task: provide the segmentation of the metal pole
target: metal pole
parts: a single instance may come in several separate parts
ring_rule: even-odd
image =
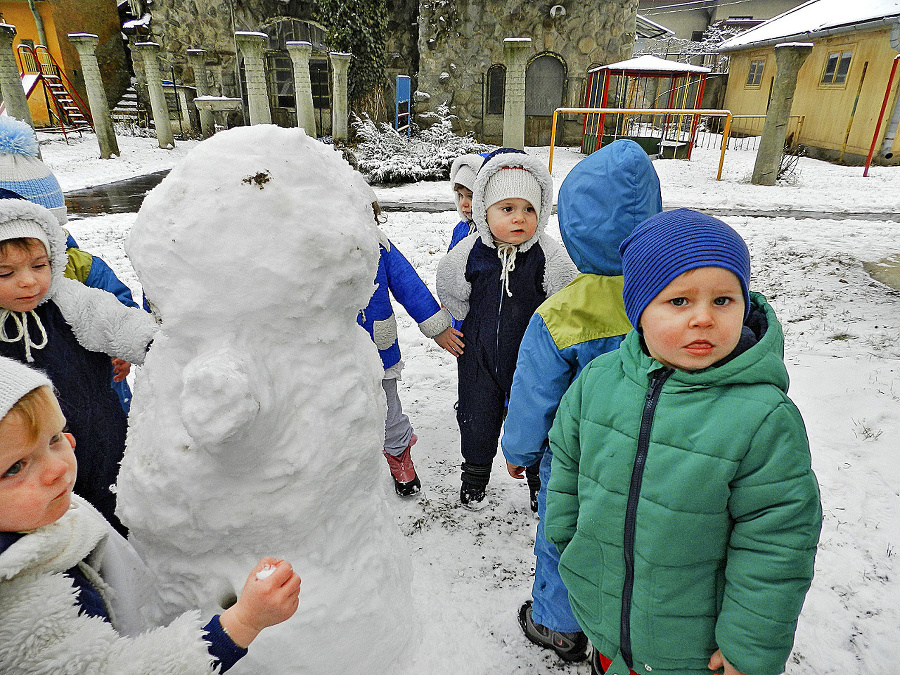
[[[869,169],[874,152],[883,119],[889,99],[890,93],[897,68],[898,62],[900,59],[900,53],[894,57],[894,58],[889,78],[885,92],[884,98],[875,129],[871,146],[867,156],[863,176],[867,177]]]

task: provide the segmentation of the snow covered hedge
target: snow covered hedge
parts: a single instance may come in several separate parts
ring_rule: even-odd
[[[436,114],[438,121],[426,130],[415,131],[411,137],[397,132],[390,124],[384,123],[377,125],[367,116],[360,117],[355,114],[353,125],[358,136],[362,139],[356,150],[359,170],[373,183],[401,183],[447,179],[452,161],[461,154],[490,152],[495,146],[477,143],[471,134],[462,137],[455,134],[452,129],[453,118],[445,106]]]

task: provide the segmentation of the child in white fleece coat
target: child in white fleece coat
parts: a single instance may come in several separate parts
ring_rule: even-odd
[[[71,493],[77,471],[73,436],[65,431],[67,423],[45,374],[0,356],[0,672],[8,675],[32,673],[187,675],[223,672],[237,661],[262,629],[288,619],[297,609],[300,580],[286,561],[263,558],[251,573],[237,602],[202,626],[198,611],[188,612],[165,627],[148,631],[147,610],[153,606],[154,590],[136,553],[89,504]]]

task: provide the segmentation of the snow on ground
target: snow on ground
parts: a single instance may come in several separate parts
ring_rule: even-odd
[[[691,161],[661,160],[654,162],[662,182],[665,208],[685,206],[738,214],[723,217],[747,239],[752,255],[752,288],[768,296],[786,330],[786,360],[792,381],[790,394],[805,417],[823,502],[824,522],[814,581],[803,611],[788,674],[819,675],[855,672],[877,675],[893,672],[900,653],[895,633],[900,622],[900,585],[896,580],[900,524],[900,293],[868,277],[861,264],[900,253],[900,168],[873,167],[864,179],[861,167],[843,167],[801,157],[798,173],[784,186],[750,186],[754,152],[728,151],[722,181],[715,181],[719,152],[699,148]],[[526,641],[516,622],[517,607],[530,596],[535,520],[529,511],[526,485],[509,478],[498,457],[489,490],[489,508],[475,514],[458,506],[460,452],[454,412],[456,373],[450,356],[424,337],[398,305],[400,342],[406,364],[400,396],[420,438],[413,454],[425,488],[414,501],[390,500],[400,527],[414,548],[414,591],[425,637],[423,648],[410,657],[410,672],[440,674],[558,673],[588,675],[588,664],[567,665]],[[73,147],[56,140],[43,146],[43,156],[67,190],[171,167],[192,144],[180,142],[174,151],[159,150],[153,139],[120,139],[124,157],[105,161],[91,158],[96,142],[89,137]],[[391,212],[384,229],[433,289],[435,270],[458,216],[449,212]],[[71,230],[84,248],[105,258],[136,291],[140,286],[122,250],[123,238],[134,221],[134,214],[116,214],[71,222]],[[451,202],[450,184],[439,182],[375,189],[382,202]],[[573,150],[555,149],[553,172],[557,185],[582,155]],[[754,217],[740,212],[757,211],[814,211],[839,217]],[[884,220],[846,217],[859,212],[884,213]],[[546,158],[549,148],[533,148],[528,151]],[[389,489],[387,466],[381,478]]]

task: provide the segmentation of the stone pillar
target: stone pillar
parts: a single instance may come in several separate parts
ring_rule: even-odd
[[[103,84],[99,67],[95,52],[99,42],[98,35],[86,33],[70,33],[68,38],[78,51],[94,128],[100,148],[100,155],[102,159],[107,159],[113,156],[120,156],[120,152],[114,132],[110,109]]]
[[[798,71],[809,55],[813,47],[812,43],[785,43],[774,46],[777,70],[763,130],[750,183],[757,185],[775,185],[783,154],[785,140],[797,81]]]
[[[23,88],[21,79],[13,49],[13,40],[17,32],[15,26],[0,22],[0,95],[5,103],[5,108],[8,115],[22,121],[26,122],[33,127],[34,125]]]
[[[145,78],[148,88],[153,118],[159,147],[163,149],[173,148],[175,144],[167,105],[161,79],[157,57],[160,48],[159,44],[152,42],[140,42],[133,45],[140,52],[144,69]]]
[[[304,129],[309,137],[316,138],[317,133],[309,67],[309,59],[313,46],[308,42],[299,42],[287,41],[286,47],[292,61],[294,78],[297,126]]]
[[[506,38],[503,43],[504,59],[506,70],[503,128],[503,146],[523,150],[525,143],[525,85],[526,63],[531,44],[531,38]]]
[[[268,41],[268,37],[264,32],[236,31],[235,39],[243,57],[247,88],[250,125],[271,124],[271,115],[265,73],[265,62],[264,51]]]
[[[194,83],[198,97],[205,97],[210,95],[205,64],[207,51],[203,49],[187,49],[186,53],[194,73]],[[200,122],[202,139],[208,138],[214,134],[215,130],[214,114],[209,108],[201,106],[197,106]]]
[[[346,141],[348,137],[348,71],[351,58],[351,53],[329,52],[332,72],[332,93],[333,99],[331,103],[332,115],[332,138],[336,141]]]

